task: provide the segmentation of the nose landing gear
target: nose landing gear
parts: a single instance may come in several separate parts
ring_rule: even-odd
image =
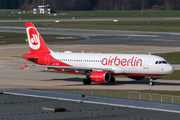
[[[153,86],[154,84],[153,80],[151,76],[149,76],[150,84],[150,86]]]

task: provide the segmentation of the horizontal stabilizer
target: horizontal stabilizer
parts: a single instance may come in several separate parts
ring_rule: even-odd
[[[33,59],[38,59],[38,57],[24,57],[22,58]]]

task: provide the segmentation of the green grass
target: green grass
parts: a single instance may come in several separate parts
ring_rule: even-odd
[[[0,32],[0,36],[4,36],[2,37],[0,37],[0,39],[10,39],[21,38],[25,38],[26,39],[27,38],[27,34],[25,33],[10,33],[4,32]],[[57,35],[44,35],[43,33],[42,37],[57,37]]]
[[[180,32],[180,21],[176,21],[172,20],[170,21],[121,21],[117,22],[109,21],[103,21],[101,22],[97,21],[91,22],[87,21],[83,22],[61,22],[57,23],[53,22],[34,22],[34,25],[37,27],[42,27],[49,28],[46,26],[51,25],[52,28],[70,28],[87,29],[94,29],[111,30],[122,30],[139,31],[156,31],[173,32]],[[25,26],[24,23],[0,23],[0,26],[14,26],[23,27]]]
[[[180,70],[175,70],[174,72],[168,75],[164,76],[157,77],[153,77],[154,79],[158,79],[169,80],[180,80]]]
[[[160,11],[162,10],[156,11],[150,11],[146,10],[142,12],[144,13],[142,15],[140,10],[135,10],[133,11],[59,11],[62,13],[67,13],[69,16],[77,18],[124,18],[131,17],[135,18],[140,17],[180,17],[179,12],[180,11]]]
[[[24,44],[28,42],[26,42],[27,36],[27,34],[25,33],[10,33],[0,32],[0,37],[1,35],[0,40],[0,45],[15,44]],[[48,43],[51,42],[59,42],[72,41],[76,41],[81,40],[86,38],[69,39],[66,37],[68,39],[56,39],[56,37],[61,37],[57,35],[42,35],[43,38],[48,37],[54,37],[54,39],[48,39],[44,41]],[[15,40],[2,40],[4,39],[17,39]],[[24,40],[16,40],[20,38],[24,38]]]
[[[137,92],[141,92],[145,93],[158,94],[169,95],[180,96],[180,91],[175,91],[161,90],[96,90],[92,89],[94,90],[88,89],[35,89],[38,90],[53,91],[59,91],[70,92],[83,93],[85,94],[89,92],[91,95],[93,90],[94,95],[99,93],[102,92],[109,92],[114,93],[112,92],[117,92],[117,94],[123,92],[130,92],[128,91]]]
[[[164,58],[171,64],[180,64],[180,52],[172,52],[168,53],[162,53],[154,54],[160,56]]]
[[[87,94],[100,96],[104,96],[120,98],[124,98],[135,99],[140,100],[140,97],[142,101],[143,100],[150,101],[163,102],[172,103],[172,102],[178,104],[180,104],[180,92],[178,91],[166,91],[150,90],[100,90],[76,89],[33,89],[35,90],[52,91],[58,91],[74,93],[83,94]],[[161,95],[162,97],[162,101],[161,100]],[[173,95],[173,99],[172,98]],[[141,93],[141,96],[140,95]]]
[[[35,15],[31,13],[25,12],[27,13],[21,14],[17,14],[18,11],[21,12],[18,10],[1,10],[0,13],[0,20],[18,20],[20,17],[22,20],[33,19],[72,19],[74,16],[76,20],[77,19],[84,19],[105,18],[145,18],[149,17],[153,18],[170,17],[180,17],[179,10],[163,11],[159,10],[160,11],[150,11],[146,10],[142,12],[144,13],[142,15],[140,10],[128,11],[60,11],[57,13],[62,15],[53,16],[55,15],[45,15],[37,14]],[[13,12],[15,13],[12,13]]]
[[[0,41],[2,39],[8,39],[21,38],[26,38],[27,36],[27,34],[19,33],[12,33],[0,32],[0,36],[1,36],[3,37],[0,37]]]
[[[139,92],[144,93],[155,94],[170,95],[176,96],[180,96],[180,91],[176,91],[160,90],[96,90],[92,89],[94,90],[88,89],[35,89],[38,90],[53,91],[58,91],[69,92],[73,93],[88,94],[92,94],[93,92],[93,95],[97,95],[110,96],[109,94],[111,93],[111,96],[114,97],[118,97],[122,95],[123,95],[123,98],[127,98],[128,92]]]

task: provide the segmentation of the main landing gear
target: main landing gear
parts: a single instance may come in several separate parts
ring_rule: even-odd
[[[110,83],[114,83],[115,81],[115,79],[112,75],[111,78],[109,82]]]
[[[91,71],[86,71],[86,77],[83,81],[84,85],[90,85],[91,84],[91,80],[90,75],[91,75]]]
[[[91,84],[91,79],[86,78],[86,79],[83,80],[84,85],[88,85]]]
[[[151,76],[149,76],[150,84],[150,86],[153,86],[154,84],[153,80]]]

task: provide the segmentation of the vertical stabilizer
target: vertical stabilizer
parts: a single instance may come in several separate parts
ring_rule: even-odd
[[[29,44],[30,49],[31,53],[42,52],[50,52],[50,51],[46,44],[37,30],[34,26],[33,23],[30,23],[26,22],[25,24],[28,38]]]

